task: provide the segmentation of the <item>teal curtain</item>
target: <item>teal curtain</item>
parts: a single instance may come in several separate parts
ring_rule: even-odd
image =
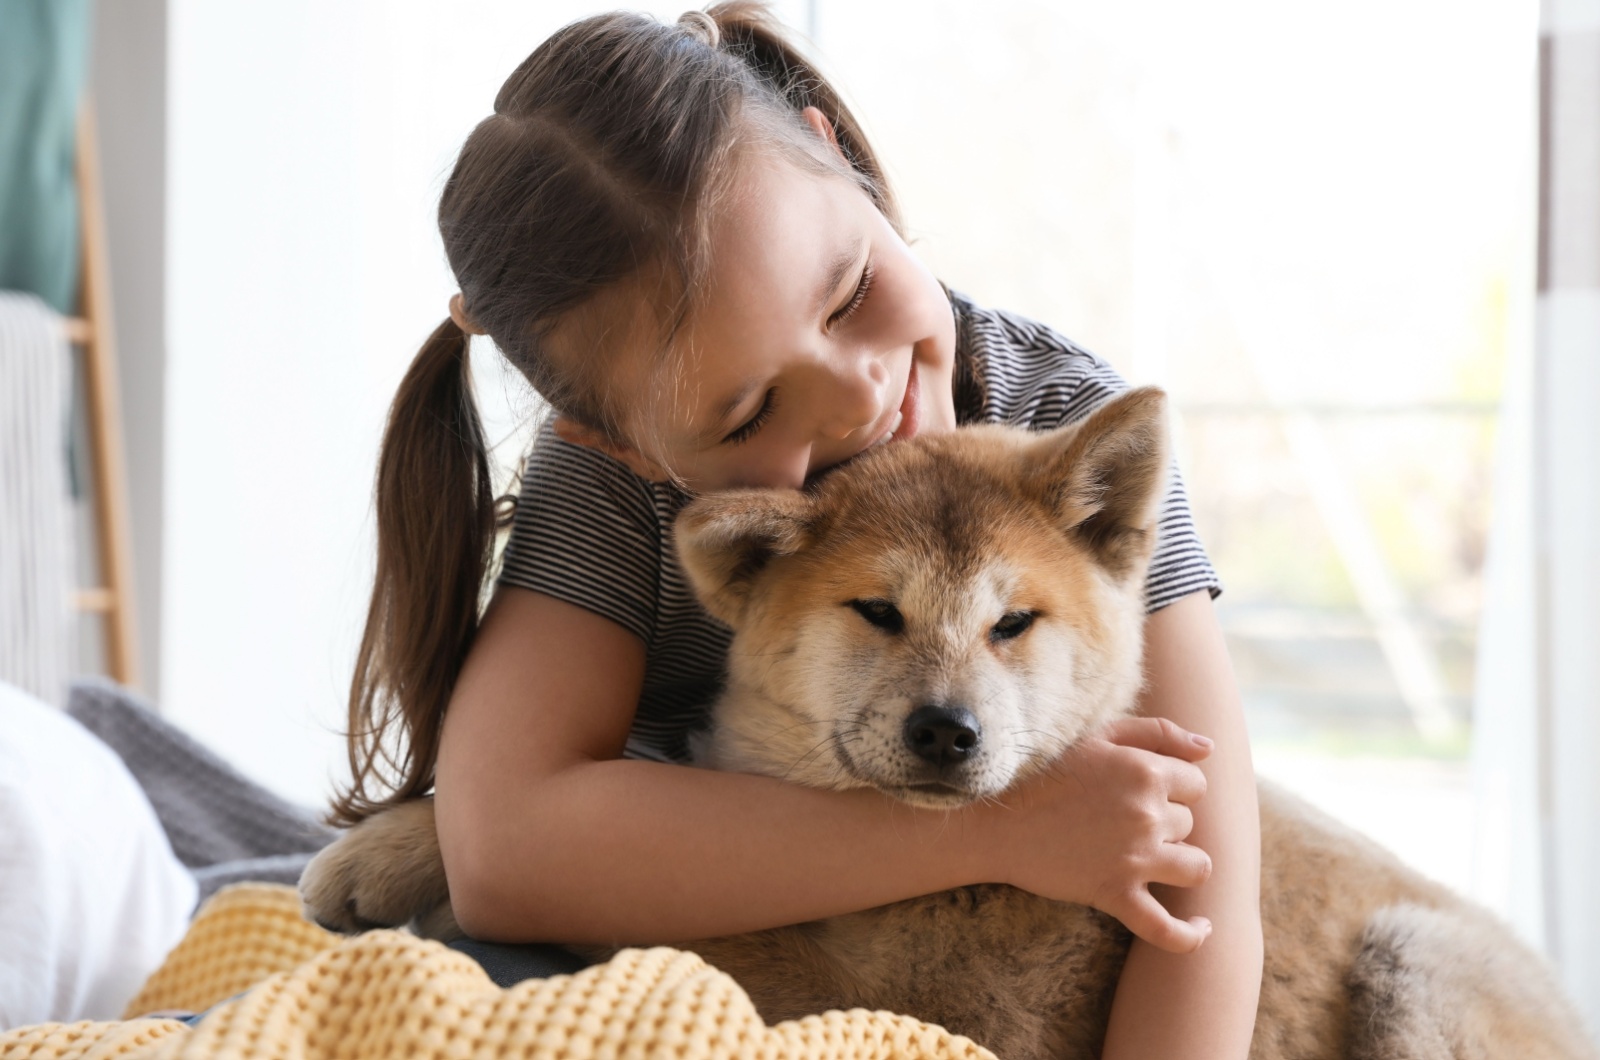
[[[80,222],[74,170],[76,119],[87,68],[92,11],[89,0],[0,0],[0,289],[33,292],[63,314],[76,313],[80,272]]]

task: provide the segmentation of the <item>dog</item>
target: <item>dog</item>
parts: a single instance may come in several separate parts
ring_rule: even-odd
[[[696,762],[827,789],[874,788],[911,805],[951,808],[994,797],[1057,760],[1083,735],[1132,710],[1140,689],[1144,586],[1169,459],[1163,393],[1149,388],[1125,392],[1078,423],[1042,435],[998,426],[973,427],[876,448],[802,491],[748,490],[706,495],[687,506],[674,528],[684,568],[706,609],[734,630],[727,680]],[[1265,782],[1260,787],[1265,965],[1251,1056],[1257,1060],[1504,1057],[1525,1060],[1596,1058],[1596,1051],[1543,961],[1489,914],[1407,868],[1384,849]],[[997,884],[965,887],[826,920],[686,944],[742,984],[767,1022],[856,1007],[904,1012],[971,1038],[1005,1058],[1096,1058],[1131,934],[1106,914]],[[341,931],[410,922],[425,936],[456,935],[429,800],[415,800],[363,821],[315,859],[300,884],[308,914]]]

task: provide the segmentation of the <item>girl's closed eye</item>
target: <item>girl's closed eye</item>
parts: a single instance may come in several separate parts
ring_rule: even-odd
[[[773,387],[767,391],[763,404],[751,418],[723,438],[723,444],[737,444],[747,441],[760,431],[775,411],[777,388]],[[829,316],[826,327],[830,330],[847,320],[859,309],[872,287],[875,271],[872,262],[868,261],[864,266],[858,283],[849,301]]]
[[[770,418],[776,407],[777,387],[767,390],[762,406],[750,419],[723,438],[723,444],[736,444],[746,441],[755,435]]]
[[[831,329],[846,320],[857,311],[865,299],[872,285],[874,277],[873,263],[869,260],[863,269],[860,280],[849,302],[834,313],[828,319],[828,328]]]

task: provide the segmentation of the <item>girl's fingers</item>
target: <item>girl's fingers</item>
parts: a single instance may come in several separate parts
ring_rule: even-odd
[[[1209,855],[1201,848],[1185,843],[1168,843],[1163,846],[1160,859],[1150,873],[1150,882],[1185,888],[1198,886],[1206,882],[1211,875],[1213,863]]]
[[[1099,735],[1109,742],[1193,762],[1203,759],[1211,753],[1212,743],[1208,738],[1192,733],[1166,718],[1128,717],[1112,722],[1100,731]]]
[[[1194,824],[1193,814],[1189,807],[1179,802],[1169,802],[1167,808],[1167,820],[1166,835],[1162,838],[1169,843],[1181,843],[1189,836]]]
[[[1207,780],[1203,771],[1197,765],[1169,758],[1161,760],[1169,802],[1191,805],[1202,799],[1207,790]]]
[[[1146,890],[1141,888],[1129,896],[1126,910],[1111,911],[1133,934],[1160,949],[1178,954],[1194,952],[1211,933],[1211,923],[1205,917],[1195,917],[1186,921],[1175,918]]]

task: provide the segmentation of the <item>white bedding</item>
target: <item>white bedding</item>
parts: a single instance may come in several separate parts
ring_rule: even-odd
[[[0,1030],[37,1022],[114,1018],[185,931],[197,896],[195,878],[176,858],[145,795],[116,754],[65,714],[6,684],[0,683]]]

